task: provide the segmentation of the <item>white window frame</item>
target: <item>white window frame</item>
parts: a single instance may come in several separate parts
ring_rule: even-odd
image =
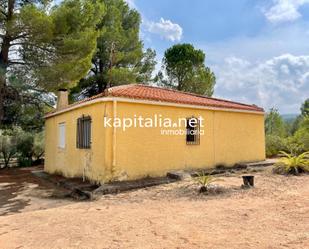
[[[66,126],[65,122],[63,122],[58,124],[58,148],[63,149],[65,149],[66,145]]]

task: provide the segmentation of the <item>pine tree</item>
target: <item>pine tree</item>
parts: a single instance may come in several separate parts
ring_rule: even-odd
[[[182,91],[190,92],[204,95],[208,96],[212,96],[216,79],[214,74],[209,68],[205,66],[205,55],[203,51],[195,48],[190,44],[177,44],[166,50],[164,55],[163,62],[163,68],[164,72],[159,72],[156,78],[156,80],[160,85]]]
[[[98,39],[96,52],[92,60],[92,67],[87,76],[79,82],[78,86],[71,90],[71,95],[75,99],[89,97],[99,93],[112,86],[137,82],[141,82],[146,83],[151,81],[151,74],[155,66],[155,52],[150,49],[143,53],[143,45],[140,39],[139,35],[141,19],[139,14],[136,9],[131,9],[124,0],[104,0],[106,7],[106,14],[101,21],[97,28],[101,35]]]
[[[104,15],[104,5],[101,1],[73,0],[65,0],[58,6],[51,7],[49,0],[0,0],[1,4],[0,11],[0,70],[1,74],[0,81],[0,119],[2,124],[6,117],[5,113],[6,107],[10,101],[20,97],[9,82],[9,78],[13,75],[19,75],[25,84],[29,84],[29,87],[41,91],[54,91],[60,88],[65,88],[73,86],[81,78],[86,74],[91,66],[91,59],[96,49],[96,41],[99,34],[95,27]]]

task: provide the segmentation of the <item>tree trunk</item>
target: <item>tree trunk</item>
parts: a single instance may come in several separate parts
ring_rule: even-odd
[[[103,92],[107,87],[107,83],[104,80],[104,66],[102,60],[99,61],[99,66],[98,70],[99,68],[97,75],[98,76],[96,80],[97,85],[98,89],[98,94]]]
[[[0,54],[0,125],[2,124],[4,117],[4,104],[6,92],[6,78],[8,63],[8,56],[9,52],[10,42],[9,38],[6,35],[3,39],[3,41]]]
[[[8,28],[8,23],[12,20],[14,12],[14,10],[15,0],[8,0],[7,16],[6,17],[5,34],[2,41],[0,55],[0,125],[1,127],[4,117],[4,104],[6,92],[6,78],[7,70],[9,62],[9,56],[10,44],[12,40],[12,38],[9,33]]]
[[[3,169],[4,169],[8,167],[9,165],[9,161],[6,153],[4,152],[2,152],[4,163],[4,167],[0,168]]]
[[[100,76],[97,80],[98,94],[102,92],[103,90],[103,83],[101,79],[101,78]]]
[[[1,72],[0,73],[0,128],[3,122],[4,116],[4,107],[5,91],[5,74]]]

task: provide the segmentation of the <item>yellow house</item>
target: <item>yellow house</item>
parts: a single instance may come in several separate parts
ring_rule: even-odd
[[[230,166],[240,162],[260,161],[265,159],[264,120],[264,110],[254,105],[244,104],[161,88],[143,85],[124,85],[110,88],[105,92],[91,98],[73,104],[68,106],[67,94],[65,90],[60,91],[56,110],[46,115],[46,132],[45,171],[52,173],[60,173],[67,177],[83,177],[95,182],[104,182],[112,180],[127,180],[140,178],[148,176],[162,176],[171,170],[202,168],[210,168],[220,164]]]

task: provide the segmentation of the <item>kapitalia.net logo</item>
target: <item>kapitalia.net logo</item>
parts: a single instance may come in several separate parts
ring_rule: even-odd
[[[133,115],[133,117],[122,117],[124,118],[116,117],[115,118],[109,117],[104,117],[104,127],[114,128],[118,128],[124,131],[131,128],[160,128],[161,135],[181,135],[188,134],[194,135],[198,134],[203,135],[204,133],[204,120],[202,116],[194,117],[182,117],[174,119],[168,117],[164,117],[160,114],[155,114],[150,117],[144,117],[140,115]]]

